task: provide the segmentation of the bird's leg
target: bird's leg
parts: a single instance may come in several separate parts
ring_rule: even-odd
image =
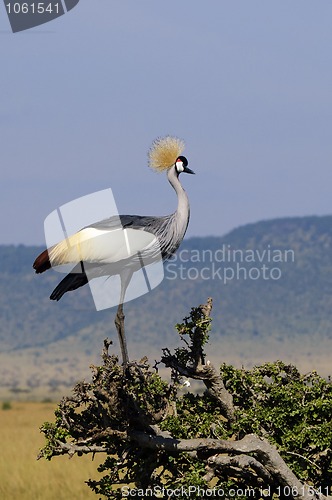
[[[120,273],[121,287],[119,304],[115,320],[115,324],[118,334],[122,356],[124,370],[129,365],[129,359],[127,347],[125,333],[124,322],[125,316],[123,310],[123,305],[125,298],[126,290],[132,277],[132,272],[125,272],[121,274]]]
[[[117,312],[115,319],[115,325],[117,329],[119,339],[122,356],[123,364],[124,368],[126,368],[129,362],[129,359],[127,347],[125,335],[124,322],[125,316],[123,310],[123,303],[120,303],[118,307]]]

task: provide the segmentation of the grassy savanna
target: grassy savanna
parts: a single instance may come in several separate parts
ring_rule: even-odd
[[[45,443],[44,436],[40,433],[39,428],[44,421],[53,421],[56,403],[10,403],[10,405],[0,402],[0,440],[1,444],[0,463],[0,499],[5,500],[66,500],[71,499],[75,500],[92,499],[96,498],[84,481],[90,478],[97,478],[99,474],[96,470],[101,458],[97,456],[93,462],[88,456],[79,457],[75,456],[71,459],[67,457],[57,457],[49,462],[43,459],[37,461],[36,458],[39,450]]]

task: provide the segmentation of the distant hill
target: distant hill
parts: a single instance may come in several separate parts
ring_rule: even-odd
[[[171,347],[179,342],[173,326],[189,313],[190,308],[204,302],[209,295],[214,299],[211,357],[219,360],[250,364],[260,360],[283,356],[309,367],[316,364],[316,369],[328,372],[327,359],[332,344],[332,216],[316,217],[312,216],[276,219],[249,224],[234,230],[222,237],[191,238],[184,241],[175,259],[165,264],[165,280],[150,293],[125,305],[127,335],[131,357],[136,358],[146,353],[154,358],[163,346]],[[0,246],[0,386],[38,388],[45,380],[53,388],[64,382],[70,374],[75,380],[101,349],[103,337],[111,337],[118,346],[114,324],[115,309],[96,312],[87,286],[73,293],[67,293],[59,303],[51,302],[48,297],[62,275],[53,271],[37,276],[32,269],[32,261],[43,248],[19,246]]]

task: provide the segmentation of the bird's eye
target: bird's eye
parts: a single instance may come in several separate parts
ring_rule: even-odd
[[[176,167],[178,173],[184,172],[187,166],[188,166],[188,162],[187,158],[183,156],[179,156],[176,161],[175,163]]]
[[[188,161],[186,157],[182,156],[181,155],[178,159],[179,162],[179,160],[182,161],[184,167],[187,167],[188,165]]]

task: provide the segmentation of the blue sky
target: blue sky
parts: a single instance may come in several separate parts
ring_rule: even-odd
[[[111,187],[120,212],[161,215],[172,212],[176,206],[175,196],[163,175],[158,175],[147,168],[147,153],[153,138],[167,134],[177,135],[185,140],[189,165],[198,175],[180,177],[190,198],[192,211],[188,236],[221,235],[237,226],[263,219],[296,215],[331,214],[332,154],[331,127],[332,123],[332,32],[331,28],[332,4],[326,0],[316,3],[306,0],[256,1],[188,0],[160,2],[154,0],[126,1],[101,0],[81,1],[72,11],[52,22],[25,32],[12,34],[3,4],[0,5],[0,58],[2,65],[0,84],[0,169],[0,243],[43,244],[43,222],[47,215],[62,204],[95,191]]]

